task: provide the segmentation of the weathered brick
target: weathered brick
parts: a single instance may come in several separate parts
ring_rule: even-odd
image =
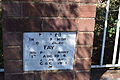
[[[94,33],[92,32],[79,32],[78,35],[78,40],[77,41],[78,45],[93,45],[93,41]]]
[[[39,2],[37,1],[44,2],[75,2],[88,3],[96,3],[98,1],[96,0],[2,0],[5,1],[34,1]]]
[[[18,73],[14,74],[5,73],[5,80],[36,80],[34,78],[34,74],[32,73],[22,73],[16,74]]]
[[[96,5],[80,5],[78,9],[79,15],[81,17],[95,17],[96,15]]]
[[[31,19],[20,19],[23,20],[23,24],[22,26],[23,28],[21,29],[24,29],[20,31],[25,32],[25,31],[29,32],[42,31],[42,19],[33,18]]]
[[[3,37],[3,45],[5,46],[12,45],[10,46],[22,45],[22,33],[10,33],[4,32]]]
[[[11,32],[18,32],[31,31],[41,31],[42,29],[41,24],[42,26],[42,19],[33,19],[35,18],[31,19],[21,19],[23,18],[19,19],[7,18],[9,19],[5,19],[5,23],[4,26],[5,24],[4,31]]]
[[[77,21],[74,19],[44,19],[43,22],[43,31],[76,31],[77,29],[76,25],[77,27]]]
[[[41,74],[43,73],[40,72],[35,72],[34,75],[34,80],[42,80]]]
[[[96,6],[94,5],[84,5],[74,4],[76,3],[72,4],[66,4],[50,3],[23,3],[22,6],[22,16],[35,17],[58,17],[56,16],[65,17],[95,17],[96,13]]]
[[[77,24],[78,31],[94,31],[95,21],[94,19],[78,19],[78,26]]]
[[[91,68],[91,58],[86,58],[88,59],[84,58],[82,59],[75,59],[74,66],[74,70],[76,71],[79,70],[77,71],[82,70],[90,70]]]
[[[39,2],[43,2],[45,0],[21,0],[19,1],[24,1],[29,2],[27,1]],[[17,1],[19,0],[15,0]]]
[[[10,3],[4,3],[2,4],[3,10],[3,15],[4,17],[11,16],[21,16],[21,4],[9,2]]]
[[[42,76],[43,80],[73,80],[74,78],[74,76],[72,72],[52,72],[48,73],[43,73]]]
[[[3,5],[5,14],[8,16],[21,16],[21,15],[25,17],[49,17],[53,16],[54,17],[58,16],[58,15],[62,17],[95,17],[96,13],[96,6],[94,5],[86,5],[70,4],[60,4],[59,7],[57,3],[52,4],[54,3],[22,3],[24,4],[16,3],[12,3],[10,4],[5,4]]]
[[[77,2],[86,3],[95,3],[99,0],[76,0]]]
[[[90,72],[76,72],[75,79],[76,80],[90,80]]]
[[[20,0],[1,0],[4,2],[11,2],[18,1],[22,1]]]
[[[29,16],[30,17],[38,17],[43,15],[42,12],[42,11],[44,7],[43,5],[45,4],[41,4],[27,3],[23,3],[22,6],[22,16],[25,17]]]
[[[62,17],[79,17],[79,13],[77,9],[79,8],[79,5],[77,4],[60,4],[59,7],[60,5],[59,16]]]
[[[4,48],[3,52],[4,50],[3,54],[4,52],[4,59],[7,60],[22,60],[22,51],[21,47],[17,47],[9,48],[5,47],[7,48]]]
[[[58,5],[57,4],[49,3],[50,4],[44,3],[23,3],[22,6],[22,16],[27,17],[54,17],[58,16]]]
[[[92,46],[77,46],[77,53],[75,55],[75,59],[80,58],[91,58],[92,52]]]
[[[94,5],[86,5],[72,4],[62,4],[61,3],[60,8],[59,12],[60,10],[59,15],[59,16],[64,17],[83,17],[87,18],[88,17],[95,17],[96,15],[96,6]]]
[[[22,62],[23,61],[13,60],[6,60],[5,59],[4,64],[5,73],[18,73],[23,72],[22,65],[23,67]]]
[[[4,31],[10,32],[14,32],[18,30],[19,30],[23,29],[21,28],[23,23],[20,19],[12,19],[11,18],[3,20],[5,21],[4,26]]]

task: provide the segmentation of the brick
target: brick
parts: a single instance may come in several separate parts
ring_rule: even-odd
[[[4,52],[4,59],[7,60],[22,60],[22,51],[21,47],[15,47],[11,48],[4,48],[3,52],[4,50],[3,54]]]
[[[4,63],[5,73],[18,73],[23,72],[22,65],[23,67],[22,62],[23,61],[13,60],[5,60]]]
[[[11,32],[18,32],[31,31],[41,31],[42,29],[41,24],[42,26],[42,19],[21,19],[23,18],[19,19],[17,19],[9,18],[5,20],[5,26],[4,31]]]
[[[4,2],[11,2],[18,1],[22,1],[20,0],[1,0]]]
[[[93,41],[94,33],[92,32],[80,32],[78,33],[78,37],[77,44],[80,45],[93,45]]]
[[[25,73],[13,74],[5,73],[5,80],[34,80],[34,74],[32,73]]]
[[[83,58],[91,58],[92,52],[92,46],[77,46],[77,53],[75,55],[75,59],[80,58],[78,59]]]
[[[10,45],[13,46],[20,45],[18,46],[22,45],[22,33],[10,33],[4,32],[3,35],[3,45],[6,46]]]
[[[43,73],[42,78],[43,76],[43,80],[74,80],[74,76],[72,72],[52,72],[48,73]]]
[[[85,18],[83,17],[87,18],[89,17],[89,18],[97,16],[96,15],[96,6],[94,5],[81,5],[77,4],[73,3],[75,4],[62,4],[60,5],[60,9],[59,16],[62,17],[80,17]]]
[[[23,24],[24,25],[23,29],[25,29],[22,31],[35,31],[33,32],[38,31],[42,31],[42,19],[38,19],[34,18],[32,19],[26,19]],[[26,28],[27,29],[24,28],[25,26]]]
[[[42,14],[43,6],[45,4],[41,4],[27,3],[23,3],[22,6],[22,16],[25,17],[29,17],[27,16],[32,17],[38,17],[44,15]]]
[[[9,2],[10,3],[4,3],[2,4],[3,10],[3,15],[4,17],[11,16],[18,16],[16,17],[21,16],[21,4]]]
[[[94,5],[84,5],[74,4],[76,3],[72,4],[66,4],[50,3],[30,3],[32,4],[28,3],[24,3],[23,5],[22,3],[22,16],[27,17],[58,17],[56,16],[65,17],[95,17],[96,13],[96,6]]]
[[[81,17],[87,17],[85,18],[89,17],[89,18],[97,16],[96,15],[96,5],[80,5],[78,9],[79,15]]]
[[[96,3],[98,1],[96,0],[13,0],[16,1],[36,1],[49,2],[75,2],[88,3]]]
[[[75,76],[75,80],[90,80],[90,72],[76,72]]]
[[[91,58],[86,59],[84,58],[82,59],[75,59],[74,68],[75,71],[80,70],[90,70],[91,68]]]
[[[25,31],[31,32],[32,31],[33,32],[38,31],[42,31],[42,19],[33,18],[31,19],[24,19],[23,22],[23,28],[22,29],[24,30],[20,30],[24,32]]]
[[[77,30],[77,26],[76,28],[77,24],[77,23],[75,19],[44,19],[43,22],[43,31],[76,31]]]
[[[88,3],[96,3],[98,1],[96,0],[2,0],[5,1],[34,1],[39,2],[37,1],[44,2],[75,2]]]
[[[21,80],[36,80],[34,78],[34,74],[32,73],[25,73],[27,74],[23,74],[23,79]]]
[[[11,32],[15,32],[19,30],[22,30],[22,27],[21,29],[23,22],[19,19],[13,19],[7,18],[9,19],[5,19],[4,22],[4,31]]]
[[[42,80],[41,75],[43,74],[40,72],[35,72],[34,75],[34,80]]]
[[[59,7],[60,5],[59,16],[62,17],[79,17],[79,13],[77,9],[79,8],[79,5],[77,4],[60,4]]]
[[[99,0],[76,0],[77,2],[86,3],[95,3]]]
[[[14,0],[17,1],[24,1],[29,2],[27,1],[39,2],[43,2],[45,0]],[[53,0],[51,0],[51,1],[52,1]]]
[[[22,6],[22,16],[25,17],[54,17],[58,16],[58,5],[57,4],[49,3],[50,4],[44,3],[23,3]]]
[[[10,16],[20,16],[22,15],[24,17],[58,17],[56,16],[65,17],[95,17],[96,15],[96,6],[94,5],[80,5],[73,3],[75,4],[59,4],[59,5],[56,3],[22,3],[24,4],[20,3],[11,3],[9,4],[5,4],[3,5],[4,13],[5,15]]]
[[[78,19],[78,27],[77,25],[78,31],[94,31],[95,21],[94,19]]]

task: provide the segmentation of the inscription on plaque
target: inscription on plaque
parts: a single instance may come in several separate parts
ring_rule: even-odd
[[[75,51],[76,39],[76,32],[27,32],[23,34],[23,61],[24,71],[31,71],[48,70],[52,70],[69,69],[73,69],[74,55]]]

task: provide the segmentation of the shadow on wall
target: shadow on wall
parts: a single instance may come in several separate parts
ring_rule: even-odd
[[[27,31],[29,32],[36,31],[34,32],[41,31],[77,31],[78,27],[82,26],[81,27],[81,28],[84,26],[80,25],[79,26],[78,19],[69,19],[72,18],[82,17],[84,15],[80,12],[84,12],[86,11],[91,12],[91,8],[84,10],[76,3],[74,4],[52,3],[36,3],[38,2],[32,3],[14,3],[13,1],[9,1],[3,5],[4,15],[4,31],[11,32],[20,32],[20,33],[16,33],[21,35],[21,33]],[[76,47],[78,47],[77,52],[75,57],[78,58],[90,58],[91,56],[92,50],[91,52],[92,46],[88,47],[80,47],[80,44],[81,45],[85,45],[89,44],[92,45],[93,41],[93,34],[83,33],[78,33],[79,38],[77,42],[77,43],[79,46]],[[16,35],[11,35],[11,37],[7,37],[12,33],[7,33],[4,37],[4,41],[5,41],[9,43],[3,44],[5,45],[14,46],[19,45],[19,47],[22,43],[22,37],[15,36]],[[75,70],[89,70],[90,68],[91,61],[90,59],[88,60],[81,59],[76,61],[74,66]],[[68,77],[71,76],[72,73],[70,74],[66,72],[66,74],[65,75],[61,74],[63,72],[61,72],[56,75],[62,76],[61,77],[61,79],[56,78],[56,80],[63,80],[62,77],[70,78]],[[12,59],[14,58],[18,59],[19,58],[11,53],[10,54],[14,56]],[[87,3],[91,0],[86,0],[86,4]],[[63,17],[61,18],[54,18],[56,17]],[[9,53],[5,52],[6,55],[9,55],[7,54]],[[59,2],[62,2],[62,0],[59,0]],[[8,42],[8,40],[9,38],[10,42]],[[21,55],[21,54],[19,51],[18,53]],[[85,29],[83,30],[88,31],[90,30],[85,30]],[[10,56],[9,61],[11,58]],[[47,80],[51,79],[49,78],[50,79],[45,79]],[[84,77],[86,75],[85,73]],[[73,80],[73,78],[70,79]],[[9,16],[10,18],[7,17]],[[49,20],[48,18],[49,16]],[[13,39],[14,36],[14,40]],[[66,80],[68,80],[67,78]],[[16,17],[18,18],[15,18]]]
[[[72,3],[67,4],[63,3],[41,3],[37,2],[33,3],[14,3],[13,1],[9,1],[9,2],[4,5],[3,4],[4,16],[19,17],[31,17],[28,19],[14,19],[14,22],[13,19],[7,19],[6,22],[6,26],[8,25],[10,26],[5,29],[8,29],[10,31],[15,31],[19,32],[24,31],[49,31],[47,30],[52,31],[73,31],[77,30],[77,27],[76,27],[78,23],[77,23],[75,19],[64,19],[56,18],[55,20],[55,17],[73,18],[81,17],[85,17],[87,15],[92,14],[90,13],[94,11],[91,11],[92,7],[82,9],[84,8],[81,7],[83,7],[76,3],[72,4]],[[51,19],[47,19],[46,17],[52,17]],[[15,25],[10,25],[13,23]],[[83,14],[86,13],[86,15]],[[88,2],[90,1],[85,1]],[[38,18],[40,19],[35,19]],[[85,7],[87,6],[83,6]],[[17,28],[16,26],[17,24]],[[43,18],[40,18],[41,17]]]
[[[9,29],[8,27],[5,29],[8,29],[8,31],[21,31],[19,32],[24,31],[49,31],[47,30],[52,31],[71,31],[76,28],[75,20],[63,19],[56,18],[55,20],[55,18],[47,19],[44,17],[59,17],[57,16],[65,17],[67,18],[71,16],[76,17],[78,17],[77,9],[78,5],[76,4],[67,4],[69,5],[64,4],[60,4],[48,3],[49,4],[43,3],[19,3],[21,4],[14,3],[11,1],[9,1],[9,3],[4,5],[4,16],[25,17],[29,17],[33,19],[14,19],[14,22],[13,19],[7,19],[6,21],[6,25],[7,27],[9,25]],[[37,18],[39,17],[38,16],[43,18],[41,19],[35,19]],[[14,25],[10,25],[11,24],[15,24]],[[16,26],[17,24],[17,28]]]

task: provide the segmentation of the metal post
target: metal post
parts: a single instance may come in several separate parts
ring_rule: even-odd
[[[106,39],[106,34],[108,21],[109,8],[110,4],[110,0],[107,1],[106,12],[105,22],[104,29],[104,33],[103,38],[102,49],[101,58],[100,65],[103,65],[104,52]]]
[[[120,66],[120,47],[119,50],[119,58],[118,63]]]
[[[119,36],[120,32],[120,7],[119,5],[119,9],[118,20],[117,28],[116,35],[116,40],[115,47],[116,47],[114,51],[116,52],[114,53],[116,57],[117,52],[119,40],[118,42],[119,38],[120,34]],[[118,49],[119,52],[119,56],[118,63],[120,66],[120,47],[119,50]],[[116,61],[112,62],[115,63],[115,62]],[[115,56],[115,60],[116,58]],[[114,58],[113,58],[113,59],[114,59]]]

